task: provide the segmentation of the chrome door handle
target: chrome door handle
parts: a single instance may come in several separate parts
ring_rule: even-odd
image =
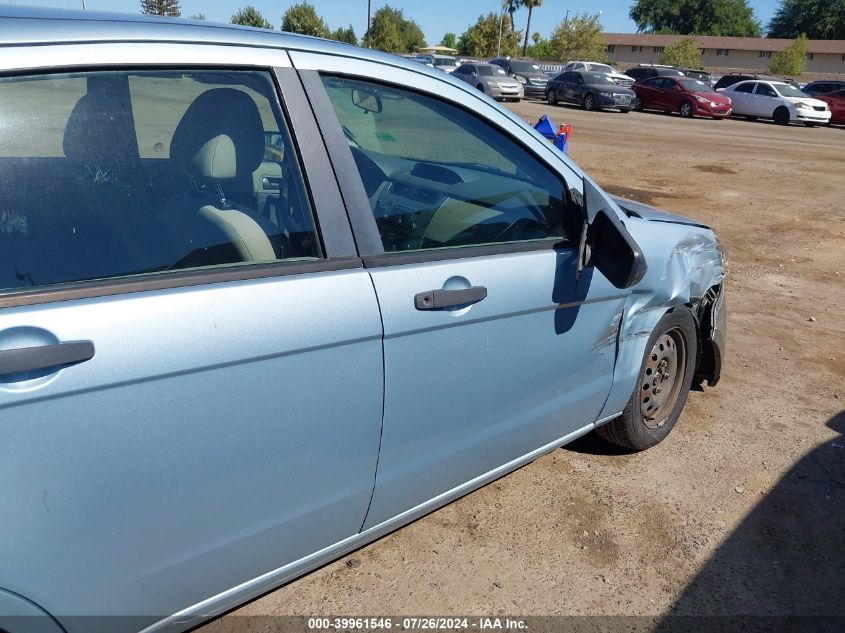
[[[4,350],[0,351],[0,376],[11,375],[84,362],[91,359],[95,354],[94,344],[90,341],[74,341],[49,345]]]

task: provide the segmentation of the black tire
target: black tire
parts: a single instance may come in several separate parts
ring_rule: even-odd
[[[691,103],[685,100],[681,105],[679,109],[680,116],[684,118],[693,118],[693,107]]]
[[[745,115],[746,120],[753,122],[757,120],[758,117],[749,115]]]
[[[817,122],[805,121],[804,124],[807,127],[815,127],[819,124],[815,123]]]
[[[789,125],[790,121],[790,117],[789,110],[786,108],[781,106],[776,109],[773,114],[773,119],[775,124],[780,125]]]
[[[624,109],[620,109],[620,112],[624,114],[628,114],[631,110],[626,108]]]
[[[698,336],[695,322],[688,308],[681,307],[664,314],[649,338],[634,393],[620,416],[596,430],[597,434],[606,440],[631,450],[640,451],[656,445],[668,435],[676,423],[684,406],[693,380],[698,343]],[[670,390],[662,398],[658,398],[663,391],[660,386],[666,384],[668,373],[673,373],[673,379],[665,389]],[[673,352],[675,360],[674,366],[671,360]]]
[[[547,103],[550,105],[554,106],[558,104],[558,101],[556,91],[553,89],[548,91],[547,98]]]
[[[589,111],[593,111],[595,108],[595,99],[592,94],[588,93],[584,98],[583,102],[583,106],[584,110]]]

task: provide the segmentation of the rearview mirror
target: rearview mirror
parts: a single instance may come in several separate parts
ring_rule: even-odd
[[[640,249],[604,196],[587,178],[583,179],[588,223],[581,244],[580,262],[584,265],[592,264],[616,287],[622,289],[630,288],[641,281],[647,270],[647,264]]]
[[[382,102],[380,98],[375,92],[356,88],[357,89],[352,89],[352,100],[354,105],[367,112],[380,113],[382,112]]]

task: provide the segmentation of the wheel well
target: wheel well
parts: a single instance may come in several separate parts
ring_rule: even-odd
[[[702,385],[705,379],[712,388],[718,382],[721,369],[721,361],[718,348],[710,335],[713,327],[711,306],[715,303],[721,291],[721,287],[717,285],[709,289],[701,299],[686,305],[691,312],[696,323],[698,335],[698,348],[696,356],[696,366],[692,388],[699,391],[703,390]]]

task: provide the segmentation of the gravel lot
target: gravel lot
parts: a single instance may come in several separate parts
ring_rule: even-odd
[[[374,543],[205,626],[208,631],[270,630],[238,615],[618,615],[649,616],[640,630],[656,629],[665,615],[845,616],[845,211],[845,128],[784,127],[743,121],[688,120],[657,114],[591,113],[529,101],[512,107],[531,122],[549,111],[556,123],[573,122],[572,156],[609,191],[688,215],[714,226],[728,250],[729,350],[720,385],[692,396],[677,427],[663,444],[642,454],[625,454],[589,435]]]

